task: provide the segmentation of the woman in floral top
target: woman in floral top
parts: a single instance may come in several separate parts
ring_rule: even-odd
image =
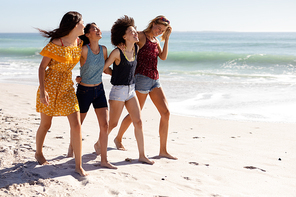
[[[36,150],[35,157],[39,164],[44,165],[48,163],[44,157],[42,149],[45,137],[48,130],[50,129],[53,116],[67,116],[68,118],[71,130],[71,139],[73,146],[76,166],[75,171],[82,176],[87,175],[82,166],[81,158],[82,150],[82,142],[80,116],[78,103],[73,85],[72,76],[72,70],[80,59],[82,48],[82,41],[77,37],[83,34],[84,25],[81,14],[77,12],[67,12],[62,19],[59,28],[49,32],[41,30],[39,30],[45,37],[50,38],[50,41],[40,53],[43,57],[39,69],[39,87],[36,100],[36,109],[41,115],[41,122],[36,134]]]

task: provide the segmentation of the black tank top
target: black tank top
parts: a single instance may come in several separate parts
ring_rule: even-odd
[[[115,61],[113,64],[113,68],[111,80],[111,84],[114,85],[130,85],[135,83],[134,80],[134,76],[137,63],[137,51],[138,47],[135,43],[135,54],[134,61],[128,61],[122,51],[118,48],[120,52],[120,58],[121,60],[118,66],[117,64],[116,66]]]

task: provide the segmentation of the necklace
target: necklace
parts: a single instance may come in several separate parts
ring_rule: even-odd
[[[126,47],[125,45],[124,53],[123,53],[125,57],[128,61],[130,61],[128,57],[127,57],[125,53],[126,51]],[[133,61],[135,58],[135,51],[133,46],[132,50],[133,54]]]
[[[99,49],[94,51],[91,47],[91,44],[90,43],[88,44],[92,52],[96,55],[100,53],[100,47],[97,48]]]

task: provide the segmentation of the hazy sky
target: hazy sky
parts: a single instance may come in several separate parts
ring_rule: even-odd
[[[109,31],[112,25],[116,19],[124,15],[133,17],[139,30],[143,30],[147,25],[150,20],[158,15],[165,15],[171,22],[174,31],[228,31],[251,32],[296,32],[296,0],[163,0],[157,1],[153,0],[147,1],[123,0],[86,0],[82,1],[76,0],[9,0],[1,2],[0,13],[1,17],[0,24],[0,32],[38,32],[33,28],[36,27],[47,30],[51,30],[57,27],[63,15],[68,11],[79,11],[83,16],[85,23],[94,22],[104,31]]]

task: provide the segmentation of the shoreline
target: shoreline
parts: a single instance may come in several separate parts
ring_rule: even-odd
[[[118,167],[117,171],[100,167],[100,157],[94,154],[93,145],[98,137],[98,125],[94,111],[90,110],[82,126],[83,146],[83,167],[90,175],[85,178],[79,177],[74,171],[75,164],[74,159],[65,157],[69,142],[69,125],[66,117],[54,117],[52,126],[45,139],[44,148],[44,155],[51,164],[46,166],[38,166],[34,158],[36,131],[40,121],[40,116],[35,110],[35,99],[38,86],[1,83],[0,90],[0,133],[1,137],[0,154],[0,195],[11,196],[21,195],[26,196],[40,195],[49,196],[93,196],[99,194],[105,196],[179,196],[184,195],[191,196],[293,196],[296,191],[295,175],[296,149],[295,123],[271,123],[208,119],[204,118],[171,115],[168,142],[168,150],[171,155],[177,156],[179,160],[171,160],[157,157],[159,149],[159,136],[158,132],[159,120],[159,115],[155,107],[150,103],[145,104],[142,115],[146,155],[156,163],[151,166],[137,162],[138,153],[132,125],[130,126],[123,138],[123,143],[127,151],[116,150],[113,140],[117,133],[118,125],[110,135],[108,142],[108,160]],[[124,110],[120,120],[127,114]]]
[[[177,116],[187,117],[194,118],[199,118],[203,119],[232,121],[245,122],[271,123],[286,124],[296,124],[296,119],[295,122],[287,121],[277,120],[251,119],[228,118],[224,118],[212,116],[206,116],[190,115],[183,112],[179,113],[173,111],[173,113],[171,110],[171,114]],[[38,88],[39,85],[38,78],[33,78],[30,76],[26,76],[28,77],[18,78],[8,78],[2,79],[0,77],[0,84],[9,84],[22,85],[35,86]],[[109,76],[104,74],[103,77],[103,81],[106,97],[108,101],[108,99],[109,93],[112,86],[110,83],[110,78]],[[149,96],[148,95],[145,105],[145,107],[147,103],[151,104],[153,107],[152,102]],[[162,85],[166,86],[167,84],[165,81]],[[166,89],[169,87],[164,87],[164,90],[166,94]],[[78,75],[76,70],[76,73],[72,75],[74,76],[76,74]],[[75,81],[75,79],[73,76],[73,81]],[[168,99],[169,101],[169,106],[170,104],[170,99]]]
[[[262,34],[243,33],[242,35],[214,32],[212,36],[205,33],[194,33],[176,32],[170,39],[169,58],[165,61],[158,60],[158,65],[161,83],[169,102],[171,113],[176,115],[244,121],[283,122],[296,123],[296,116],[290,109],[296,108],[296,97],[293,93],[295,89],[295,79],[293,66],[295,57],[293,48],[294,44],[289,42],[295,38],[296,34],[271,34],[267,36]],[[3,60],[0,65],[1,71],[0,82],[19,80],[19,84],[32,83],[30,77],[34,79],[37,84],[38,69],[42,56],[39,55],[40,50],[47,44],[48,40],[37,33],[36,36],[21,35],[1,36],[4,40],[3,51]],[[99,44],[105,45],[110,53],[113,48],[108,35],[104,35]],[[79,73],[79,63],[73,70],[73,76]],[[24,78],[28,82],[23,82],[20,78]],[[12,50],[11,46],[16,46]]]

